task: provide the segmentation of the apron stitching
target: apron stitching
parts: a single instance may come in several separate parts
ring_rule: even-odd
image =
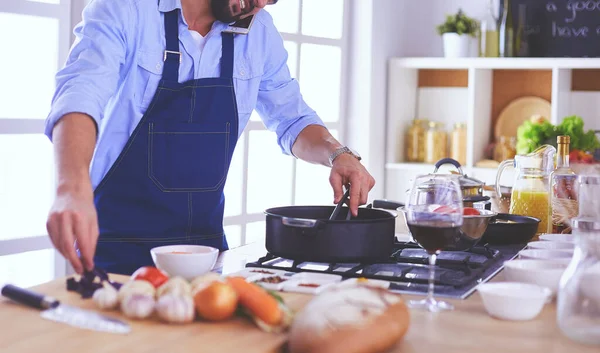
[[[188,240],[191,240],[192,219],[192,194],[190,193],[188,193],[188,228],[186,236],[187,236]]]
[[[223,132],[152,132],[152,134],[229,134],[228,130]]]
[[[193,114],[195,106],[196,93],[196,89],[192,89],[191,102],[191,107],[189,117],[189,122],[191,123],[193,120]]]
[[[224,233],[221,233],[208,236],[195,236],[174,238],[170,237],[162,238],[126,238],[104,239],[99,239],[97,243],[147,243],[160,242],[164,243],[186,241],[199,241],[203,240],[214,239],[223,237]]]
[[[174,88],[161,87],[158,89],[162,90],[166,90],[175,92],[183,90],[189,88],[215,88],[213,87],[233,88],[233,86],[229,85],[202,85],[200,86],[194,85],[190,86],[183,86],[179,88],[174,89]]]
[[[96,192],[104,185],[105,185],[108,180],[114,173],[117,169],[120,164],[127,154],[127,153],[133,145],[134,142],[141,129],[141,125],[147,121],[147,117],[154,107],[158,98],[160,94],[160,88],[153,99],[149,108],[144,114],[139,124],[140,129],[135,129],[124,149],[118,158],[113,164],[105,176],[100,183],[96,188]]]

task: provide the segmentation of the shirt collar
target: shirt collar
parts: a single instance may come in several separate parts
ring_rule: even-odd
[[[164,12],[169,12],[175,9],[181,9],[181,1],[179,0],[159,0],[159,11]]]

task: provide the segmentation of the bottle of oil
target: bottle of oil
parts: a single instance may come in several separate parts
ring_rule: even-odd
[[[571,234],[570,220],[578,216],[578,199],[576,190],[577,176],[569,165],[569,156],[570,136],[557,136],[557,154],[556,167],[550,177],[551,192],[552,228],[552,233],[556,233]]]
[[[494,14],[493,4],[493,0],[489,0],[487,16],[481,21],[480,32],[479,55],[481,57],[499,57],[499,41],[498,22],[498,18]]]
[[[511,10],[511,4],[510,0],[503,0],[504,2],[502,18],[501,17],[499,32],[499,57],[515,57],[514,46],[514,32],[512,15]]]

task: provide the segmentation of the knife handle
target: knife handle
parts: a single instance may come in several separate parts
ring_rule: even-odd
[[[59,301],[51,297],[47,296],[22,288],[9,284],[7,284],[2,288],[1,293],[4,296],[19,303],[32,307],[40,309],[44,309],[55,308],[60,304]]]

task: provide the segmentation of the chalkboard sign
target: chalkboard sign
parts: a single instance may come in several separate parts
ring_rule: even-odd
[[[526,35],[528,52],[526,56],[535,57],[600,57],[600,0],[511,0],[510,4],[515,33],[517,32],[520,17],[525,20],[524,28]],[[503,0],[500,0],[502,10]]]

